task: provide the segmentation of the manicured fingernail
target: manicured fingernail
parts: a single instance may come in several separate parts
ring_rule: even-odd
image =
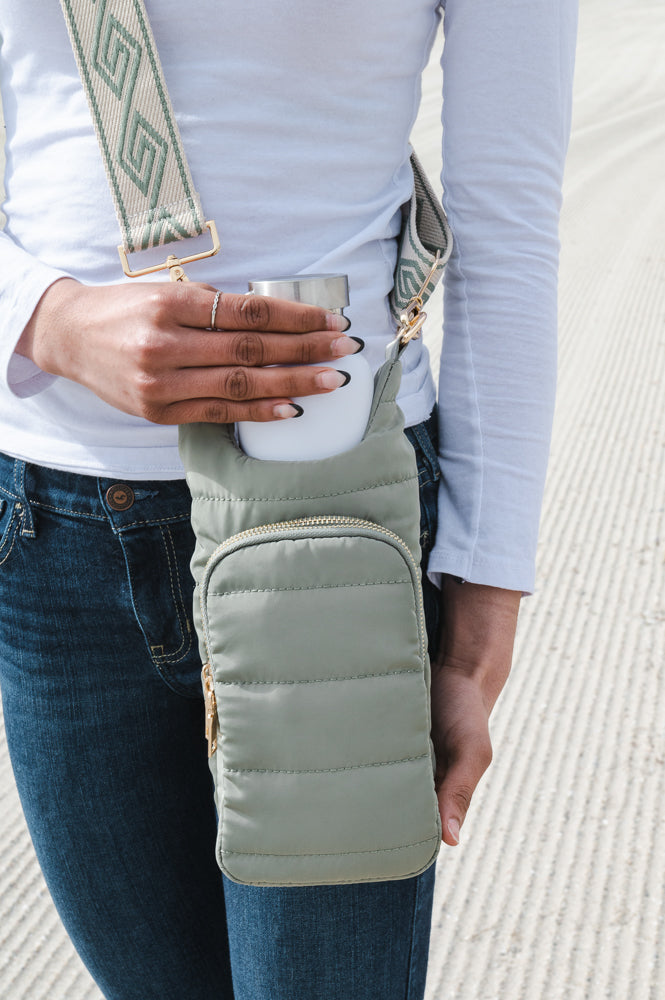
[[[343,336],[332,342],[332,353],[333,357],[341,357],[357,353],[361,350],[365,343],[357,338]],[[358,344],[362,345],[359,348]]]
[[[276,418],[281,419],[294,418],[301,417],[304,412],[303,408],[296,404],[279,404],[274,407],[273,412]]]
[[[332,313],[328,313],[326,317],[327,330],[332,330],[345,331],[349,329],[351,325],[350,321],[343,315]]]
[[[332,369],[325,371],[316,376],[316,383],[318,387],[328,389],[334,389],[339,388],[349,383],[351,377],[349,373]]]
[[[457,819],[453,818],[448,821],[448,830],[455,842],[459,844],[460,840],[460,825]]]

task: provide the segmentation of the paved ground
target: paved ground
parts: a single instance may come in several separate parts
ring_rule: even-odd
[[[660,1],[632,0],[629,19],[620,0],[582,0],[574,132],[567,175],[561,293],[561,368],[559,402],[543,524],[538,595],[524,604],[514,674],[496,710],[493,731],[496,759],[476,798],[460,849],[444,851],[440,861],[427,1000],[657,1000],[665,996],[663,889],[665,873],[665,572],[665,183],[665,9]],[[9,1000],[95,1000],[99,997],[60,928],[30,851],[3,744],[0,748],[0,996]],[[438,73],[429,67],[416,144],[422,158],[436,171]]]

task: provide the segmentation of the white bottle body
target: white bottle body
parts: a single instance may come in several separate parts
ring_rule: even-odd
[[[296,462],[323,459],[342,453],[357,445],[365,434],[373,397],[373,376],[369,364],[361,353],[328,362],[319,362],[317,366],[331,367],[349,373],[350,382],[330,392],[292,399],[303,411],[301,416],[266,422],[239,422],[237,428],[240,446],[247,455],[263,460]],[[349,300],[348,277],[344,274],[305,274],[250,281],[250,293],[318,306],[341,315]]]
[[[369,419],[374,388],[372,371],[365,357],[360,353],[325,363],[325,366],[349,372],[351,378],[348,384],[328,393],[293,398],[294,402],[303,408],[301,417],[265,422],[242,421],[237,424],[239,445],[246,454],[256,459],[278,461],[304,461],[321,459],[345,452],[361,442]]]

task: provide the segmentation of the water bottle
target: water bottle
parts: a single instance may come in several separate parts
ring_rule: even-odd
[[[239,444],[246,454],[256,459],[282,461],[300,461],[326,458],[348,450],[362,441],[368,422],[373,394],[373,374],[362,352],[317,364],[348,372],[351,377],[347,384],[328,393],[292,398],[304,411],[300,417],[268,422],[241,421],[237,424]],[[250,293],[318,306],[341,315],[349,300],[347,276],[342,274],[321,274],[283,277],[249,282]]]

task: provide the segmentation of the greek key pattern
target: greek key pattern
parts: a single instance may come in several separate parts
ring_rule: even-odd
[[[101,151],[121,230],[124,249],[130,253],[198,235],[204,230],[204,214],[193,184],[143,0],[60,0]]]
[[[440,254],[439,262],[422,297],[424,303],[434,290],[441,277],[452,250],[452,234],[441,204],[430,184],[429,180],[416,155],[412,153],[411,162],[414,178],[414,195],[408,207],[409,214],[402,228],[393,288],[390,297],[390,307],[394,322],[399,323],[401,314],[407,307],[409,302],[421,289],[433,266],[437,249]]]

